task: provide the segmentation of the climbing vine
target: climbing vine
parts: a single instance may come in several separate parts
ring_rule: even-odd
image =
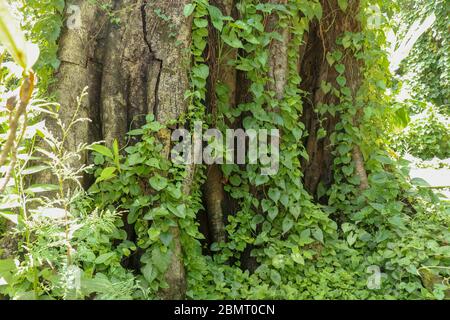
[[[19,9],[24,18],[24,28],[28,31],[30,40],[39,45],[41,51],[39,59],[34,68],[39,77],[39,89],[46,90],[52,82],[53,72],[59,67],[60,63],[57,53],[58,49],[58,41],[63,25],[63,18],[65,7],[65,0],[51,1],[43,1],[20,1]]]
[[[239,1],[232,12],[226,13],[216,1],[194,0],[183,8],[184,18],[192,23],[189,61],[185,61],[190,85],[184,96],[186,107],[180,117],[162,124],[149,113],[142,127],[129,131],[124,146],[116,140],[110,145],[98,143],[83,147],[90,149],[93,165],[85,169],[95,180],[86,192],[82,191],[67,205],[75,215],[73,222],[87,221],[64,241],[68,254],[54,249],[48,251],[62,261],[58,266],[62,271],[55,276],[52,268],[44,265],[41,270],[26,264],[34,278],[29,282],[8,259],[8,275],[15,282],[0,293],[13,296],[17,284],[26,283],[27,295],[34,287],[37,296],[119,298],[139,299],[185,297],[196,299],[292,299],[443,298],[448,295],[449,261],[448,208],[429,190],[409,179],[407,162],[393,152],[383,132],[390,130],[398,113],[392,92],[385,90],[394,84],[385,50],[387,19],[378,13],[388,5],[386,1],[336,1],[336,8],[317,0],[258,1],[250,0]],[[220,164],[221,185],[233,204],[224,214],[225,241],[212,241],[199,217],[206,211],[202,189],[210,169],[207,165],[178,164],[170,159],[172,129],[180,127],[192,131],[199,120],[205,129],[216,127],[225,135],[228,129],[279,130],[280,150],[279,169],[275,175],[263,175],[264,164]],[[55,17],[52,33],[42,35],[37,24],[36,34],[49,43],[43,58],[55,69],[58,64],[54,50],[62,21]],[[218,77],[230,67],[238,74],[240,99],[231,102],[230,93],[237,90]],[[57,284],[75,275],[81,275],[81,290]],[[379,272],[382,284],[378,287],[368,286],[368,272],[374,268]],[[319,52],[310,64],[318,75],[307,75],[304,53]],[[330,169],[314,176],[314,162],[329,161]],[[37,64],[47,86],[50,81],[48,63]],[[45,12],[62,12],[64,1],[49,5]],[[155,11],[157,17],[170,24],[170,19],[162,10]],[[175,282],[179,291],[176,296],[166,293]],[[70,231],[67,221],[58,230]],[[176,42],[176,30],[171,29],[171,38]],[[26,10],[37,10],[31,1]],[[234,151],[224,150],[225,159]],[[266,158],[274,150],[264,150]],[[338,18],[343,25],[335,26]],[[45,242],[42,234],[37,241]],[[319,145],[325,150],[313,149]]]

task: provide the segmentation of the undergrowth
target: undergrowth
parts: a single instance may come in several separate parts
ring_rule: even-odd
[[[16,239],[16,253],[0,261],[0,294],[13,299],[154,299],[167,284],[163,278],[175,246],[170,228],[178,225],[188,284],[187,298],[197,299],[443,299],[448,291],[450,253],[449,210],[432,191],[413,185],[409,179],[407,162],[388,153],[388,140],[383,138],[383,132],[388,129],[395,114],[391,97],[385,90],[390,78],[385,52],[381,49],[385,40],[382,26],[374,27],[361,15],[365,28],[359,33],[345,33],[339,39],[340,50],[328,53],[327,62],[338,71],[337,88],[325,82],[322,89],[338,97],[339,104],[331,106],[320,106],[319,116],[337,109],[342,116],[331,139],[335,148],[334,185],[320,192],[329,199],[325,205],[318,205],[302,184],[301,159],[308,156],[299,142],[307,134],[301,121],[303,92],[298,88],[301,81],[297,71],[298,48],[310,23],[322,19],[322,9],[318,1],[289,1],[285,4],[259,3],[255,1],[241,1],[237,7],[239,19],[228,18],[205,0],[194,0],[185,10],[185,16],[193,16],[191,90],[185,94],[190,106],[179,122],[180,127],[207,118],[204,105],[209,70],[204,57],[208,34],[208,19],[219,34],[219,40],[231,48],[245,51],[231,63],[250,80],[251,102],[230,109],[223,93],[227,88],[221,83],[216,93],[222,113],[216,121],[219,128],[226,130],[230,121],[242,115],[245,129],[279,128],[281,132],[280,172],[273,176],[262,176],[260,165],[223,165],[222,170],[229,184],[224,188],[239,205],[239,211],[227,217],[227,242],[205,247],[197,216],[203,208],[200,188],[205,179],[205,167],[198,166],[190,194],[182,192],[189,167],[169,161],[161,135],[169,129],[148,114],[144,127],[128,132],[130,137],[139,136],[139,142],[121,149],[116,141],[111,147],[102,144],[80,145],[78,150],[64,150],[64,139],[74,122],[87,120],[74,118],[69,126],[59,123],[60,135],[52,134],[38,117],[44,113],[57,117],[52,105],[34,99],[23,125],[27,132],[20,146],[13,179],[6,192],[0,196],[0,214],[13,224],[3,239]],[[269,15],[276,15],[281,26],[288,28],[295,36],[289,46],[289,74],[283,98],[278,100],[266,87],[269,82],[267,61],[270,43],[280,38],[278,32],[266,33],[262,22]],[[355,98],[346,84],[342,60],[351,53],[361,62],[365,79]],[[350,153],[354,144],[361,146],[371,187],[361,191]],[[253,247],[251,254],[259,266],[252,272],[244,269],[239,260],[248,245]],[[71,165],[80,152],[93,153],[93,166],[78,167]],[[85,192],[78,183],[79,176],[87,173],[95,176],[96,182]],[[44,63],[36,65],[47,86],[51,78],[44,52]],[[31,175],[48,174],[49,184],[33,184]],[[352,116],[364,105],[363,124],[355,127]],[[54,58],[56,34],[49,36],[48,54]],[[2,121],[1,133],[8,131],[8,121]],[[131,239],[125,229],[131,226],[134,235]],[[136,267],[128,269],[124,267],[129,260]],[[35,35],[46,28],[36,25]],[[7,117],[9,111],[1,109],[1,117]],[[53,10],[61,12],[61,3]],[[339,1],[345,11],[346,1]],[[36,3],[36,8],[50,12]]]

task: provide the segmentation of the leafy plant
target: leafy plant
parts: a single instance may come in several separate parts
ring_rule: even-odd
[[[239,1],[234,19],[206,0],[194,0],[184,8],[184,15],[192,18],[190,89],[184,94],[189,107],[183,115],[169,124],[161,124],[151,115],[146,115],[146,124],[128,133],[129,141],[122,148],[119,143],[82,145],[75,150],[65,150],[65,141],[74,124],[88,119],[78,119],[77,112],[69,124],[64,125],[44,101],[31,100],[29,114],[22,122],[25,134],[18,140],[17,159],[13,165],[12,181],[0,196],[0,214],[11,222],[1,242],[15,237],[20,240],[0,263],[0,294],[12,299],[155,299],[168,285],[164,276],[180,244],[188,284],[187,297],[201,299],[408,299],[426,298],[445,299],[449,289],[449,209],[436,195],[408,177],[408,163],[390,152],[388,133],[410,122],[404,105],[398,105],[386,89],[393,83],[385,51],[387,20],[373,26],[368,2],[362,1],[361,31],[339,33],[335,50],[324,53],[323,61],[337,76],[332,82],[323,81],[318,89],[333,97],[334,104],[315,106],[315,115],[322,124],[329,115],[340,115],[328,145],[333,151],[331,185],[318,187],[317,195],[310,195],[304,186],[302,162],[309,156],[302,142],[308,134],[302,119],[306,94],[300,89],[301,79],[298,71],[299,47],[311,24],[319,24],[324,20],[322,4],[315,0],[282,2]],[[190,192],[185,192],[185,181],[190,179],[190,167],[169,161],[170,124],[190,128],[198,119],[225,132],[240,118],[244,129],[281,129],[280,169],[277,175],[261,176],[261,165],[222,165],[224,189],[236,204],[237,210],[226,217],[227,242],[205,243],[197,220],[203,209],[201,187],[205,180],[205,166],[197,166]],[[218,84],[215,92],[208,92],[208,82],[213,73],[206,55],[210,36],[215,36],[219,49],[218,70],[230,65],[245,76],[249,89],[247,102],[232,106],[227,97],[228,87],[223,82]],[[288,57],[286,83],[281,93],[275,91],[269,67],[270,49],[284,39],[278,30],[268,32],[266,22],[276,18],[278,27],[288,29],[292,36],[286,47]],[[351,88],[345,61],[351,57],[360,65],[364,79],[357,90]],[[448,136],[435,117],[417,126],[417,131],[435,129],[445,142]],[[368,182],[363,189],[354,154],[355,146],[360,147]],[[368,272],[377,266],[382,280],[379,289],[367,288]],[[59,132],[49,131],[39,117],[43,112],[53,116]],[[218,112],[214,115],[206,115],[207,94],[217,98]],[[88,167],[76,165],[79,153],[92,152],[93,165]],[[87,191],[82,190],[78,178],[85,173],[91,174],[95,181]],[[247,255],[254,259],[256,267],[250,272],[240,262]],[[31,175],[48,175],[48,184],[34,184]],[[349,1],[338,1],[339,11],[349,11]],[[318,141],[327,136],[326,128],[318,126]],[[388,12],[392,9],[389,1],[377,1]],[[3,120],[1,129],[4,133],[10,129],[9,121]],[[112,6],[105,4],[103,9],[112,14]],[[167,19],[162,11],[156,11],[160,19]],[[78,99],[78,112],[86,92]],[[39,2],[30,2],[34,8],[40,8]],[[428,154],[432,150],[422,149],[420,154]],[[414,142],[421,142],[415,133]],[[2,110],[5,119],[9,111]]]
[[[416,157],[426,160],[436,157],[442,159],[450,158],[450,124],[449,119],[435,111],[434,108],[430,108],[422,113],[416,120],[412,121],[409,125],[396,140],[397,149],[403,153],[407,152]]]

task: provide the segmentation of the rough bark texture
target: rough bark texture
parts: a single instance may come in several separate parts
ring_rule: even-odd
[[[321,88],[321,82],[331,83],[335,88],[339,88],[336,79],[338,74],[334,66],[330,66],[326,58],[326,53],[344,49],[336,44],[336,40],[346,32],[357,32],[361,30],[360,22],[356,19],[359,11],[359,1],[350,1],[346,12],[341,10],[337,0],[321,2],[323,9],[323,18],[320,22],[312,23],[305,47],[301,49],[304,54],[304,58],[301,63],[300,74],[303,81],[301,87],[307,94],[304,103],[304,112],[302,120],[306,124],[306,129],[309,133],[305,143],[309,157],[309,161],[303,161],[305,187],[314,197],[321,182],[326,188],[333,183],[333,151],[330,138],[339,120],[339,113],[332,114],[328,112],[324,115],[319,115],[316,110],[321,103],[331,106],[339,104],[339,99],[330,92],[325,94]],[[355,58],[353,54],[349,53],[342,62],[345,67],[345,76],[347,80],[347,84],[351,89],[354,98],[360,85],[361,77],[359,73],[361,65]],[[365,172],[363,159],[359,147],[354,147],[353,156],[357,169],[357,173],[361,180],[362,189],[367,188],[367,176]],[[326,136],[320,139],[318,135],[320,127],[326,130]],[[357,125],[357,119],[355,119],[355,125]],[[356,118],[361,114],[357,113]]]
[[[222,52],[228,52],[219,62],[219,40],[220,34],[214,28],[210,28],[207,61],[210,68],[210,76],[208,80],[208,85],[207,104],[209,113],[211,113],[213,125],[215,124],[217,117],[218,109],[216,93],[217,84],[225,85],[228,89],[228,94],[227,101],[230,107],[235,107],[236,103],[236,69],[227,63],[236,57],[237,52],[225,45]],[[227,196],[224,190],[222,172],[219,165],[213,164],[208,167],[206,176],[207,178],[203,190],[207,214],[208,230],[210,242],[222,242],[226,241],[225,223],[226,223]],[[233,16],[234,0],[213,0],[211,4],[216,6],[226,15]]]
[[[61,66],[56,76],[56,85],[54,89],[61,104],[60,119],[67,124],[72,117],[77,98],[85,86],[89,86],[89,96],[82,106],[80,116],[90,118],[93,122],[77,124],[67,142],[66,148],[73,150],[81,143],[104,140],[109,146],[116,138],[123,146],[127,132],[144,124],[146,114],[153,113],[158,121],[165,123],[172,119],[177,119],[186,109],[184,94],[189,87],[188,76],[189,56],[187,55],[190,41],[191,22],[183,16],[183,9],[189,0],[156,0],[152,1],[142,0],[115,1],[113,13],[120,19],[119,25],[110,22],[106,12],[101,11],[97,5],[92,5],[87,1],[79,0],[72,3],[81,7],[82,27],[77,29],[66,28],[61,36],[60,51]],[[174,246],[171,263],[165,276],[170,288],[162,291],[161,296],[166,299],[176,299],[185,297],[186,286],[179,231],[176,226],[172,230]],[[192,179],[186,179],[183,192],[189,191]],[[170,148],[170,131],[164,137],[164,143]],[[79,164],[89,163],[85,153],[80,159]],[[163,12],[168,19],[164,19],[156,13]],[[191,177],[195,168],[190,168]]]
[[[281,28],[280,25],[279,16],[275,13],[268,16],[266,24],[266,32],[278,32],[281,36],[281,40],[274,40],[270,43],[269,50],[268,73],[269,81],[266,87],[267,90],[273,92],[277,100],[282,100],[284,96],[288,78],[288,51],[291,34],[288,28]],[[243,268],[248,270],[253,273],[259,265],[255,257],[250,254],[255,247],[254,245],[248,245],[244,251],[241,258],[241,263]],[[252,187],[252,194],[261,201],[264,197],[265,191],[260,188]],[[287,0],[271,0],[267,2],[277,4],[286,4]],[[271,111],[278,113],[280,108],[276,107]],[[263,215],[265,214],[262,209],[259,209],[259,214]],[[257,231],[260,232],[261,225],[257,226]],[[243,99],[247,99],[245,95]]]
[[[189,51],[191,21],[183,16],[183,8],[190,0],[136,0],[114,1],[114,11],[120,19],[120,24],[112,24],[104,11],[84,0],[74,0],[73,4],[81,6],[82,27],[78,29],[65,29],[61,39],[60,59],[62,63],[57,75],[55,90],[62,105],[60,115],[64,123],[71,119],[76,98],[85,86],[89,86],[89,97],[82,106],[81,116],[92,119],[92,123],[78,123],[66,145],[71,149],[82,143],[104,140],[109,146],[115,138],[124,146],[125,133],[144,124],[146,114],[153,113],[158,121],[165,123],[180,116],[186,109],[184,94],[189,86],[188,70],[190,62]],[[329,187],[333,179],[333,159],[330,136],[339,120],[339,115],[318,115],[315,110],[319,104],[339,104],[338,99],[331,94],[324,94],[319,87],[322,81],[331,83],[336,87],[337,71],[326,62],[326,53],[339,49],[336,40],[346,31],[357,32],[360,27],[356,17],[359,1],[349,1],[347,12],[340,11],[337,0],[322,0],[324,19],[312,23],[300,51],[299,72],[302,79],[301,89],[305,92],[303,121],[309,134],[304,142],[310,159],[303,162],[305,187],[311,194],[315,195],[320,182]],[[217,99],[215,92],[218,83],[225,84],[229,90],[228,102],[231,108],[252,99],[249,92],[249,82],[244,74],[226,63],[239,53],[235,50],[223,50],[231,52],[221,60],[218,56],[218,32],[211,27],[208,48],[205,57],[210,69],[206,104],[214,122],[218,112]],[[225,225],[227,214],[232,214],[236,206],[223,189],[223,177],[219,166],[213,165],[207,169],[207,178],[203,190],[206,217],[208,243],[226,241]],[[288,46],[291,34],[287,28],[280,28],[277,15],[270,15],[266,25],[267,32],[276,31],[281,34],[282,41],[275,41],[270,45],[269,74],[272,80],[266,87],[282,100],[288,76]],[[186,281],[179,227],[172,227],[173,253],[165,278],[170,286],[159,293],[163,299],[183,299],[186,289]],[[350,55],[345,58],[346,76],[354,96],[360,84],[359,63]],[[361,190],[368,187],[361,151],[355,146],[353,156],[361,182]],[[228,15],[235,15],[235,0],[216,0],[211,2]],[[250,254],[253,247],[249,246],[243,254],[241,260],[243,268],[253,270],[258,266]],[[190,166],[182,190],[185,195],[190,193],[196,166]],[[171,131],[160,132],[160,138],[166,147],[165,156],[169,155]],[[228,125],[232,128],[242,128],[241,118]],[[321,126],[327,131],[327,135],[319,140],[318,133]],[[88,163],[87,155],[82,155],[79,163]],[[271,0],[275,3],[286,3],[286,0]],[[255,188],[255,197],[260,192]],[[133,228],[127,228],[131,234]]]
[[[287,83],[288,75],[288,46],[290,38],[290,33],[288,28],[280,28],[277,14],[272,14],[269,18],[267,32],[277,32],[281,35],[282,41],[273,41],[270,46],[269,55],[269,78],[272,80],[269,84],[268,89],[274,92],[277,99],[281,100],[284,95],[285,87]],[[288,0],[273,0],[272,3],[279,4],[286,4]]]

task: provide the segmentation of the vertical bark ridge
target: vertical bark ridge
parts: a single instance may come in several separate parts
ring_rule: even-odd
[[[290,36],[289,27],[281,28],[279,26],[279,19],[276,14],[272,14],[269,18],[267,32],[278,32],[281,36],[282,41],[271,41],[269,52],[269,77],[272,81],[268,85],[268,89],[274,92],[277,99],[279,100],[283,99],[285,88],[287,83],[288,73],[288,47]],[[288,0],[273,0],[269,2],[277,4],[286,4]]]
[[[77,118],[84,118],[95,119],[98,114],[98,105],[96,99],[99,95],[99,83],[101,76],[101,64],[97,58],[98,37],[92,35],[101,36],[103,29],[103,25],[96,22],[101,21],[101,12],[97,7],[85,1],[77,0],[71,4],[80,6],[82,25],[77,29],[66,28],[60,39],[60,46],[59,57],[61,64],[59,69],[55,76],[55,85],[50,89],[55,93],[60,104],[59,117],[62,123],[66,125],[72,121],[77,103],[77,99],[86,86],[90,86],[89,97],[83,101]],[[92,142],[101,139],[98,124],[91,122],[79,122],[74,125],[71,135],[66,140],[66,150],[76,150],[80,144]],[[57,137],[61,134],[53,118],[46,118],[47,126]],[[73,166],[78,167],[88,162],[87,153],[82,153],[79,159],[73,159]],[[39,175],[35,178],[41,181],[51,181],[52,177]],[[88,183],[84,177],[83,184]]]
[[[218,106],[216,92],[217,84],[224,85],[228,88],[227,104],[231,107],[234,107],[236,102],[236,70],[227,63],[236,56],[236,50],[232,49],[225,45],[222,51],[229,52],[228,57],[219,62],[219,49],[220,35],[217,30],[210,26],[207,59],[210,70],[210,75],[208,81],[207,101],[208,111],[212,117],[212,127],[215,127],[218,113]],[[227,196],[224,190],[223,179],[223,175],[219,165],[213,164],[207,167],[206,175],[206,179],[203,190],[207,215],[208,227],[210,242],[226,242],[225,224],[226,216],[226,206]],[[231,16],[234,5],[234,0],[216,0],[211,2],[211,4],[218,7],[224,15]]]
[[[156,119],[164,123],[177,119],[188,109],[183,96],[189,88],[188,68],[190,63],[189,53],[191,21],[183,16],[183,8],[190,0],[155,1],[139,0],[114,1],[113,12],[104,12],[98,5],[80,0],[76,0],[71,3],[80,7],[82,26],[78,29],[65,28],[61,36],[59,56],[62,62],[56,77],[57,81],[54,89],[62,105],[60,115],[61,120],[66,124],[71,120],[76,99],[80,94],[85,86],[89,86],[89,98],[84,103],[79,116],[95,120],[92,124],[80,123],[72,132],[66,147],[70,150],[75,150],[78,144],[104,139],[109,146],[116,138],[124,146],[126,133],[131,129],[140,127],[145,121],[145,115],[153,113]],[[170,288],[161,291],[161,297],[173,299],[183,298],[186,290],[186,283],[179,227],[175,227],[171,230],[174,239],[172,259],[165,276]],[[188,167],[188,176],[183,187],[183,192],[190,193],[195,167]],[[85,153],[75,166],[89,163]],[[164,136],[164,144],[170,149],[170,132]],[[129,237],[133,239],[133,226],[125,226]],[[115,23],[109,20],[111,13],[121,22]],[[133,260],[129,267],[138,268],[138,262]],[[57,133],[56,126],[49,127]]]
[[[152,58],[156,60],[159,71],[155,85],[155,98],[149,101],[154,102],[153,111],[156,119],[164,124],[177,119],[188,109],[184,98],[185,91],[189,89],[188,68],[190,63],[188,49],[190,44],[191,30],[190,21],[184,18],[183,9],[190,0],[173,0],[168,2],[163,0],[146,1],[143,8],[145,43],[152,54]],[[160,291],[160,296],[165,299],[183,299],[186,291],[186,279],[183,258],[183,253],[179,226],[172,227],[170,231],[173,235],[172,254],[170,262],[165,274],[165,278],[169,287]],[[196,167],[192,164],[187,166],[187,174],[182,187],[183,194],[190,194]],[[167,149],[165,157],[169,157],[170,143],[170,134],[169,130],[163,134],[162,140]],[[163,13],[165,18],[158,15],[156,9]]]
[[[308,94],[305,98],[303,120],[309,133],[305,143],[309,157],[308,161],[304,160],[302,165],[304,169],[304,187],[315,197],[320,183],[325,187],[329,187],[333,181],[333,164],[334,160],[333,149],[330,138],[340,117],[336,111],[333,115],[328,111],[323,115],[319,115],[316,111],[318,106],[325,104],[331,106],[339,104],[339,99],[330,92],[325,94],[320,87],[322,82],[331,83],[335,88],[339,88],[336,82],[338,74],[334,67],[329,65],[326,59],[327,52],[332,52],[336,50],[342,50],[335,41],[346,32],[359,32],[360,24],[357,20],[357,15],[359,8],[359,1],[350,1],[346,12],[342,11],[339,6],[337,0],[321,1],[323,9],[323,19],[318,23],[313,23],[308,36],[308,41],[305,48],[305,58],[302,63],[300,71],[301,78],[303,79],[301,87]],[[352,93],[354,98],[359,85],[360,74],[358,74],[360,66],[350,51],[342,62],[346,68],[345,74],[348,84],[352,89]],[[363,184],[364,179],[363,169],[363,159],[358,147],[354,147],[353,158],[357,167],[357,172]],[[325,129],[326,133],[325,137],[320,138],[318,134],[320,128]],[[323,27],[327,26],[331,29],[324,32]]]

